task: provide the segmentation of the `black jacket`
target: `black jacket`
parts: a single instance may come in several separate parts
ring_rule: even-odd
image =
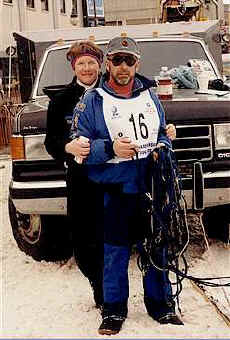
[[[65,146],[69,141],[69,134],[72,121],[72,117],[74,108],[86,89],[76,83],[76,77],[74,77],[72,82],[68,85],[47,87],[43,89],[44,93],[48,95],[50,99],[47,115],[47,132],[45,142],[46,151],[57,161],[62,163],[67,160],[68,168],[66,175],[67,193],[67,212],[72,229],[72,238],[74,253],[77,263],[81,271],[89,280],[94,287],[99,286],[99,291],[101,299],[103,299],[102,286],[102,278],[103,248],[100,243],[103,238],[103,223],[104,193],[100,186],[88,180],[87,170],[84,164],[78,164],[73,160],[73,156],[65,152]],[[98,87],[99,80],[96,85]]]
[[[63,162],[74,158],[72,155],[65,152],[65,146],[69,141],[69,134],[72,121],[72,117],[74,108],[85,91],[84,87],[83,87],[76,83],[76,77],[74,77],[71,83],[67,85],[59,86],[55,86],[45,87],[43,90],[46,95],[51,99],[49,103],[47,115],[47,128],[45,142],[45,146],[47,151],[55,160]],[[98,86],[99,80],[97,81],[96,87]]]

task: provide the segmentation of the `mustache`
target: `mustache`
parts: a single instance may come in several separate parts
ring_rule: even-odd
[[[127,73],[119,73],[116,75],[120,76],[118,75],[124,75],[129,76],[131,74],[129,73],[125,72]]]
[[[85,72],[81,72],[82,75],[89,75],[94,73],[91,71],[87,71]]]

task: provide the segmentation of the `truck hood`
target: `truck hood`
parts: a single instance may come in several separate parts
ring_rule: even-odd
[[[46,133],[46,123],[48,103],[49,102],[48,98],[42,98],[34,102],[30,102],[24,105],[23,109],[21,110],[17,116],[16,121],[14,127],[14,133],[19,133],[23,135],[26,135]]]
[[[230,118],[230,93],[222,97],[218,97],[217,95],[210,95],[196,94],[194,90],[186,89],[174,89],[173,94],[173,99],[171,100],[162,101],[162,104],[165,110],[167,122],[172,122],[176,124],[185,123],[193,123],[197,122],[206,124],[206,123],[210,124],[210,119],[214,124]],[[19,114],[17,118],[17,132],[23,135],[45,133],[46,131],[46,118],[49,99],[47,97],[38,99],[34,102],[25,104],[24,108]]]
[[[195,94],[196,90],[184,89],[173,89],[173,99],[171,100],[162,101],[162,104],[165,110],[166,116],[166,120],[171,122],[178,123],[182,122],[185,123],[195,122],[198,121],[202,123],[210,123],[210,119],[213,123],[220,122],[223,120],[229,119],[230,115],[230,93],[221,97],[213,94]]]

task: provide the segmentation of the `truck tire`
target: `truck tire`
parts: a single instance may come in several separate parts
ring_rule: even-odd
[[[229,242],[230,238],[230,205],[228,204],[224,204],[226,205],[222,205],[213,207],[209,207],[204,210],[202,218],[202,221],[208,237],[218,239],[224,242]]]
[[[39,261],[43,260],[53,262],[57,261],[68,260],[73,254],[73,249],[71,239],[70,227],[68,230],[67,217],[58,215],[31,215],[23,214],[16,210],[16,209],[11,198],[9,197],[8,205],[9,209],[9,216],[14,237],[20,250],[33,258],[34,260]]]

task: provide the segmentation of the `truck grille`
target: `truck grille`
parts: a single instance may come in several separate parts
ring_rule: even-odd
[[[209,125],[194,125],[180,126],[180,125],[176,127],[177,133],[177,138],[173,142],[173,148],[175,152],[178,161],[196,161],[194,160],[206,161],[212,159],[213,155],[212,149],[212,145],[211,126]]]

